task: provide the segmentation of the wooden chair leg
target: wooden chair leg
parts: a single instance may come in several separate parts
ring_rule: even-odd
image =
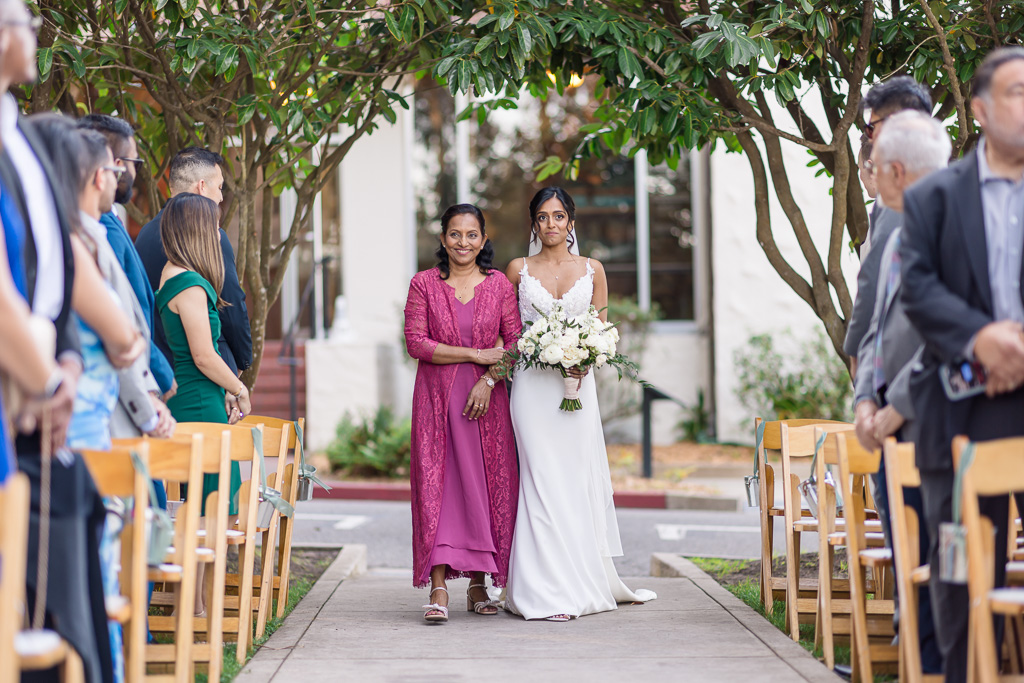
[[[762,568],[761,572],[762,592],[762,601],[764,605],[766,614],[771,614],[774,607],[774,599],[772,583],[772,566],[774,534],[774,518],[768,516],[765,528],[766,532],[766,538],[763,542],[762,553]]]
[[[239,587],[238,633],[237,638],[236,661],[240,664],[244,664],[253,640],[252,632],[253,624],[253,617],[252,612],[254,553],[255,538],[249,538],[240,548],[239,572],[240,576]]]
[[[268,618],[272,605],[274,570],[275,545],[277,526],[277,521],[282,516],[278,514],[274,514],[269,527],[267,531],[262,533],[262,539],[260,571],[261,581],[256,623],[256,638],[262,638],[265,632]]]
[[[283,619],[288,601],[290,574],[290,568],[293,522],[292,518],[282,517],[280,521],[280,528],[277,563],[279,579],[277,594],[276,616]]]
[[[801,533],[787,529],[790,541],[787,545],[787,561],[786,565],[787,581],[786,606],[787,614],[787,624],[791,638],[795,641],[799,641],[799,611],[798,607],[800,568],[800,549]]]
[[[852,661],[855,655],[860,675],[852,680],[873,683],[873,678],[869,637],[867,631],[866,596],[865,591],[866,573],[864,568],[858,563],[856,558],[851,558],[849,566],[851,597],[851,608],[852,632],[851,645],[856,652],[850,655]]]
[[[822,621],[822,629],[823,633],[822,646],[825,663],[830,670],[834,670],[835,660],[834,621],[832,607],[832,570],[834,559],[834,550],[832,546],[828,546],[826,557],[820,564],[824,570],[821,574],[825,583],[819,582],[819,594],[823,600]]]

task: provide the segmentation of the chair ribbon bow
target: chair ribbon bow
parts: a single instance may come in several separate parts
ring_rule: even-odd
[[[271,503],[276,510],[286,517],[292,517],[294,513],[294,507],[284,499],[281,492],[268,486],[266,480],[263,443],[263,433],[258,429],[254,427],[251,430],[254,446],[256,449],[259,457],[260,473],[261,481],[260,479],[259,494],[263,500]]]
[[[763,441],[766,424],[766,422],[762,420],[756,428],[755,437],[755,449],[753,467],[753,475],[758,477],[758,453],[761,449]],[[767,455],[765,452],[765,463],[767,466]]]
[[[168,549],[173,542],[174,530],[173,522],[168,512],[160,507],[154,483],[149,473],[148,468],[136,451],[132,450],[130,456],[134,467],[147,481],[152,519],[148,541],[147,556],[147,563],[151,566],[156,566],[163,562]]]
[[[953,522],[958,525],[962,525],[962,495],[963,477],[967,469],[971,467],[975,454],[975,445],[972,441],[965,448],[961,456],[960,463],[955,475],[953,495],[952,510]]]
[[[306,463],[304,456],[304,436],[303,429],[298,421],[294,421],[293,425],[296,435],[296,448],[299,453],[300,462],[299,467],[299,477],[307,479],[319,486],[326,491],[330,491],[332,488],[316,476],[317,467]]]

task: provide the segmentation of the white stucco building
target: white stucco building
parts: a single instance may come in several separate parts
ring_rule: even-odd
[[[344,413],[370,413],[383,402],[404,413],[409,411],[415,367],[406,357],[401,335],[402,315],[409,279],[416,270],[431,266],[438,216],[450,202],[481,204],[488,221],[488,232],[498,245],[497,267],[526,252],[528,235],[527,204],[536,187],[529,172],[549,150],[572,138],[588,111],[585,90],[556,103],[522,102],[519,110],[491,117],[484,126],[453,121],[455,106],[444,90],[417,88],[410,111],[398,110],[398,119],[358,141],[346,158],[310,232],[308,245],[295,257],[300,263],[282,298],[281,321],[295,317],[302,281],[313,277],[313,299],[321,307],[305,349],[306,411],[310,448],[324,448]],[[676,170],[649,167],[644,154],[585,166],[575,186],[554,177],[541,184],[564,184],[578,202],[577,228],[584,253],[601,259],[608,269],[611,292],[636,302],[641,310],[658,305],[666,316],[654,324],[642,360],[643,376],[667,393],[691,405],[702,389],[713,413],[719,441],[753,442],[748,417],[736,396],[733,354],[755,333],[776,332],[781,347],[806,339],[821,323],[773,270],[756,240],[752,177],[745,156],[723,152],[695,152]],[[815,178],[805,149],[783,142],[794,192],[821,253],[827,250],[831,205],[826,178]],[[809,273],[788,223],[773,196],[772,214],[778,246],[800,273]],[[682,411],[664,400],[655,404],[655,443],[675,440]],[[856,255],[844,249],[844,266],[851,292],[855,292]],[[639,434],[639,418],[619,424],[615,433],[627,437]],[[321,271],[310,266],[325,253],[336,260]],[[288,209],[287,194],[281,200],[282,216]]]

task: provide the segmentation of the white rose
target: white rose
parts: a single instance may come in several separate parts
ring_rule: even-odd
[[[530,328],[531,332],[535,332],[538,337],[548,331],[549,325],[546,319],[542,318],[533,323]]]
[[[525,345],[525,349],[520,349],[528,356],[534,356],[536,352],[536,347],[537,349],[535,342],[530,341]]]
[[[574,330],[566,330],[564,334],[561,337],[559,343],[562,348],[576,347],[579,346],[580,340],[579,334]]]
[[[541,335],[537,341],[538,345],[542,347],[547,347],[553,344],[557,341],[557,337],[555,333],[551,331],[548,331]]]
[[[606,364],[608,360],[608,356],[605,354],[599,354],[595,360],[595,364],[598,368],[602,367]]]
[[[599,354],[608,354],[610,351],[610,343],[608,339],[603,335],[597,335],[593,337],[591,347]]]
[[[517,347],[520,352],[524,352],[528,341],[527,337],[521,337],[517,343]]]
[[[555,365],[561,362],[564,354],[561,348],[556,344],[550,344],[543,349],[540,356],[541,361],[546,364]]]
[[[564,351],[563,358],[561,361],[561,365],[566,368],[574,367],[580,363],[585,356],[577,347],[572,347]]]

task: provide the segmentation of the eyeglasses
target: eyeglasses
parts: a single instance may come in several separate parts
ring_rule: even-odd
[[[144,160],[140,158],[135,158],[117,157],[116,161],[135,164],[136,170],[139,171],[144,163]]]
[[[100,166],[100,170],[108,171],[114,174],[115,178],[119,180],[122,174],[126,172],[125,167],[106,165]]]
[[[17,27],[17,26],[28,27],[34,32],[38,33],[38,32],[42,26],[43,22],[42,18],[38,16],[33,16],[26,20],[0,20],[0,25],[12,26]]]
[[[873,140],[877,126],[884,122],[889,117],[887,116],[878,119],[874,121],[867,123],[864,127],[865,132],[868,140]]]

